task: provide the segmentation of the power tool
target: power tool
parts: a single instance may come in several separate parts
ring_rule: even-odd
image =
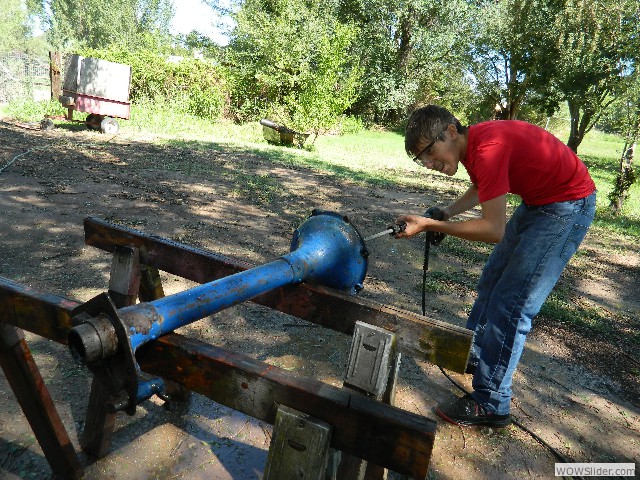
[[[399,233],[404,231],[406,228],[406,223],[399,224],[390,225],[384,230],[380,232],[364,238],[364,241],[370,241],[387,235],[394,236]],[[427,210],[423,216],[428,218],[432,218],[436,220],[443,220],[444,216],[444,212],[437,207],[432,207]],[[427,237],[430,244],[435,245],[439,245],[446,235],[438,232],[427,232]]]

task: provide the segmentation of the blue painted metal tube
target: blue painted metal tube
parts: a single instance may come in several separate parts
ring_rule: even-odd
[[[269,291],[288,285],[309,281],[344,290],[356,291],[361,289],[367,266],[365,244],[357,231],[346,218],[330,212],[315,213],[296,230],[291,245],[291,252],[269,263],[154,301],[124,308],[119,311],[127,327],[131,346],[134,351],[140,346],[178,328]]]
[[[355,292],[361,289],[367,267],[367,253],[363,238],[347,218],[332,212],[315,212],[294,232],[289,253],[267,264],[214,281],[168,297],[120,309],[116,308],[108,294],[99,295],[77,309],[74,318],[75,325],[70,331],[68,338],[69,349],[76,360],[87,365],[114,396],[120,399],[118,404],[113,404],[114,411],[123,410],[132,415],[135,411],[136,404],[161,390],[162,382],[140,382],[137,374],[139,369],[134,354],[139,347],[178,328],[269,291],[288,285],[307,281],[346,291]]]
[[[135,313],[136,320],[130,323],[129,338],[134,351],[140,346],[178,328],[269,291],[292,283],[296,281],[295,272],[287,261],[281,258],[267,264],[248,270],[148,303],[124,308],[119,311],[124,319]],[[146,321],[140,321],[146,316]]]
[[[165,390],[164,380],[158,377],[147,381],[139,382],[138,387],[136,402],[138,404],[145,400],[146,400],[157,394],[163,394]]]

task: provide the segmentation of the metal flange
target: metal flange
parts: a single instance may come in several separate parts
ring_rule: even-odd
[[[126,326],[121,319],[115,306],[108,293],[102,293],[72,311],[72,320],[75,326],[71,329],[68,338],[68,345],[72,355],[78,362],[87,366],[110,394],[114,402],[109,409],[116,411],[124,410],[129,415],[135,414],[138,392],[138,373],[139,369],[130,343],[127,335]]]

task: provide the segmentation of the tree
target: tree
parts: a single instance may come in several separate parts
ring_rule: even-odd
[[[17,50],[23,51],[26,37],[29,31],[27,24],[27,11],[24,7],[23,3],[19,0],[3,0],[3,4],[0,10],[0,25],[2,25],[2,35],[0,35],[0,53],[9,52]]]
[[[556,24],[558,50],[558,56],[555,60],[556,68],[553,77],[553,87],[561,98],[567,101],[571,118],[570,136],[566,144],[575,152],[586,134],[595,124],[606,109],[625,88],[624,78],[633,73],[637,62],[640,37],[639,8],[637,0],[567,0],[562,14],[557,17]]]
[[[170,23],[174,13],[172,0],[113,0],[106,2],[99,0],[28,0],[31,10],[36,11],[47,31],[50,43],[57,49],[80,48],[104,48],[114,44],[126,46],[138,46],[149,42],[149,35],[158,38],[168,37]]]
[[[636,71],[633,76],[626,79],[629,84],[624,97],[616,99],[615,104],[620,115],[618,121],[618,131],[623,136],[624,141],[617,172],[612,191],[608,195],[612,212],[617,215],[622,209],[625,200],[631,187],[637,179],[637,174],[632,164],[640,131],[640,72]]]
[[[357,92],[361,71],[357,65],[349,65],[344,59],[340,52],[346,52],[356,37],[356,29],[340,24],[336,24],[332,35],[325,35],[317,39],[316,48],[316,61],[312,68],[304,71],[300,77],[300,88],[298,92],[293,92],[285,97],[285,105],[291,113],[292,124],[306,130],[314,132],[316,136],[324,129],[329,129],[336,123],[336,119],[350,107],[357,97]]]
[[[323,4],[301,0],[246,0],[234,15],[236,26],[231,33],[227,54],[233,107],[238,118],[245,119],[271,115],[273,119],[297,129],[318,131],[329,126],[355,100],[360,70],[349,53],[357,32],[353,25],[339,23],[333,13],[333,5],[329,2]]]
[[[470,73],[476,80],[478,90],[481,94],[484,109],[494,112],[497,119],[517,119],[523,108],[538,110],[554,110],[558,101],[556,96],[549,96],[549,86],[553,72],[553,60],[556,56],[556,46],[552,34],[555,19],[561,10],[560,2],[553,0],[504,0],[478,2],[475,15],[478,32],[472,43],[471,52]]]
[[[350,111],[374,123],[392,124],[404,119],[409,111],[417,104],[427,102],[436,102],[449,106],[466,104],[471,89],[463,68],[467,41],[472,29],[467,2],[454,0],[447,2],[416,0],[341,0],[338,13],[340,20],[354,22],[361,31],[353,51],[365,71],[358,99]]]
[[[200,52],[205,58],[216,58],[220,56],[221,48],[214,40],[196,30],[192,30],[187,34],[177,36],[177,40],[181,47],[187,52],[191,53]]]

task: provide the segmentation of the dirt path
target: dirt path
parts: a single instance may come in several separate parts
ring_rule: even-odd
[[[94,132],[59,129],[43,132],[0,123],[0,169],[13,162],[0,173],[0,276],[49,292],[85,301],[107,289],[110,256],[83,244],[83,219],[90,215],[260,265],[287,251],[293,229],[316,207],[346,214],[366,234],[377,232],[402,211],[419,211],[438,201],[425,192],[365,186],[267,160],[255,152],[240,152],[217,145],[196,142],[186,147],[161,146],[122,136],[111,138]],[[617,250],[613,254],[601,232],[592,231],[558,287],[570,289],[580,312],[599,312],[611,319],[606,335],[598,336],[586,313],[584,327],[548,312],[535,324],[514,383],[513,415],[562,454],[577,462],[638,462],[640,458],[640,389],[639,302],[640,256],[637,246],[616,239]],[[272,427],[195,395],[187,411],[166,412],[158,399],[144,403],[134,417],[119,416],[112,454],[99,462],[82,456],[88,479],[210,478],[239,480],[261,478]],[[241,305],[185,328],[183,332],[335,385],[340,385],[350,338],[253,305]],[[430,478],[554,478],[554,456],[520,428],[467,430],[439,423]],[[384,238],[373,245],[363,297],[419,312],[422,253],[421,240],[398,242]],[[77,450],[90,383],[88,373],[74,364],[65,348],[28,334],[30,346]],[[433,279],[441,272],[458,272],[449,291],[430,295],[428,315],[462,326],[473,299],[474,280],[489,249],[453,240],[432,258]],[[48,475],[49,469],[4,377],[0,374],[0,478],[40,479]],[[407,357],[403,362],[396,405],[432,418],[434,406],[457,391],[436,367]],[[163,282],[168,294],[188,287],[186,281],[164,275]]]

